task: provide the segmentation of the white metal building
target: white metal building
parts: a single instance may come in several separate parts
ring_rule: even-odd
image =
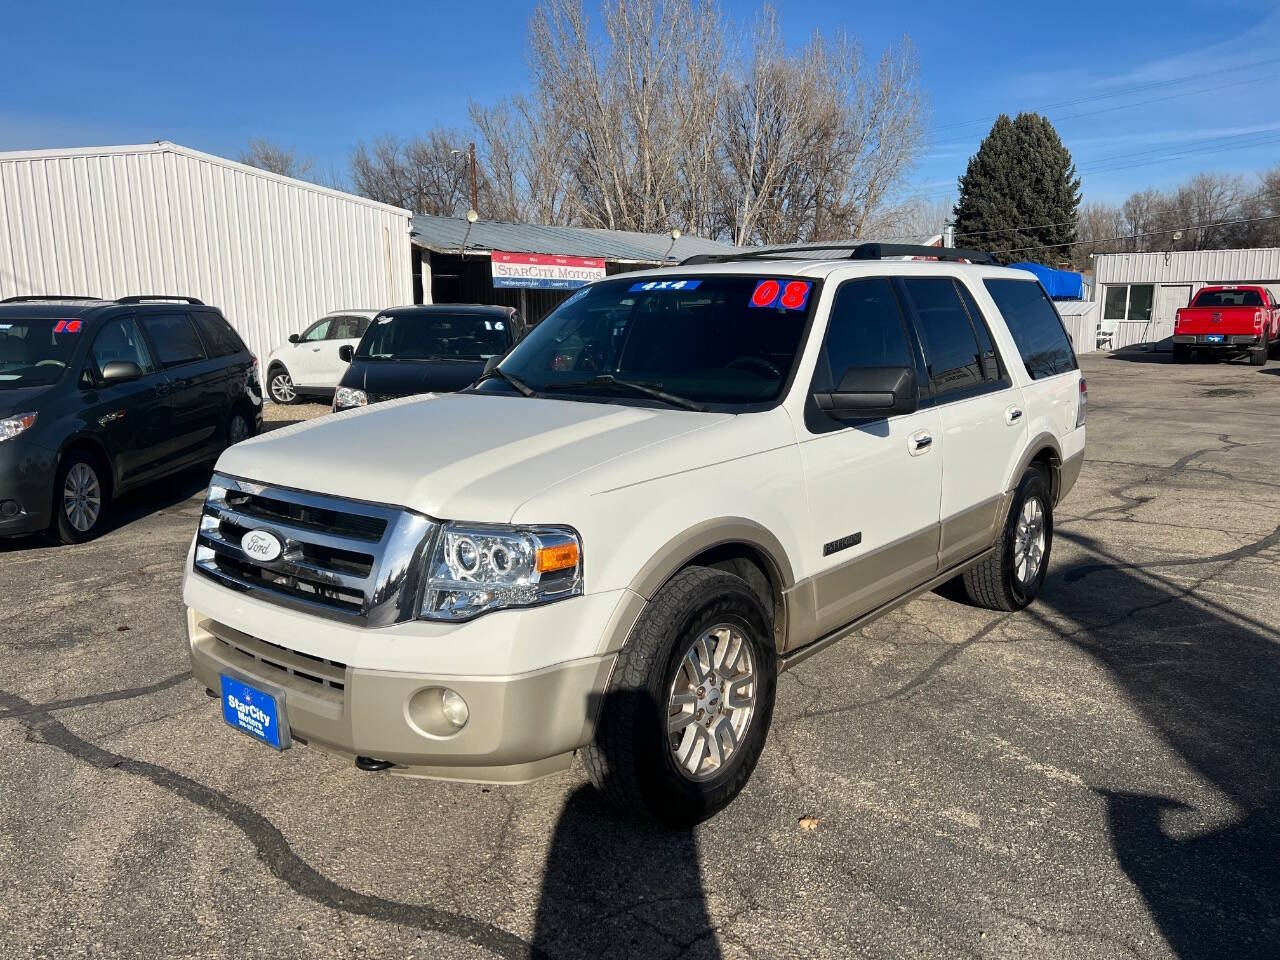
[[[1103,337],[1109,336],[1112,348],[1141,343],[1162,343],[1172,336],[1175,310],[1189,304],[1191,297],[1204,285],[1256,282],[1280,292],[1280,248],[1252,249],[1106,254],[1097,256],[1094,261],[1096,286],[1095,300],[1101,307],[1099,330]]]
[[[107,298],[150,293],[192,295],[220,308],[259,357],[318,317],[338,309],[377,308],[412,302],[410,212],[161,141],[145,145],[0,153],[0,298],[28,294],[84,294]]]

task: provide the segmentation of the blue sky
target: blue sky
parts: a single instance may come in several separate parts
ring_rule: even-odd
[[[343,174],[353,145],[386,132],[407,137],[435,123],[464,124],[468,98],[486,102],[522,89],[526,81],[525,29],[532,2],[379,4],[243,4],[97,3],[10,4],[0,42],[0,150],[169,140],[234,158],[251,136],[265,136],[315,159],[318,169]],[[1250,173],[1280,163],[1280,8],[1271,0],[1131,2],[1075,6],[1076,16],[1058,16],[1059,4],[825,2],[786,0],[779,4],[789,43],[800,43],[814,30],[841,27],[861,39],[869,57],[906,34],[916,46],[931,113],[930,142],[911,178],[911,190],[926,199],[949,200],[965,163],[997,113],[1039,108],[1053,119],[1083,174],[1086,199],[1119,201],[1138,188],[1170,185],[1200,170]],[[729,0],[725,8],[745,27],[759,4]]]

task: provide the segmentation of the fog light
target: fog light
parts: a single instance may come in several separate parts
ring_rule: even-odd
[[[18,516],[21,512],[21,506],[16,500],[5,500],[0,502],[0,518],[9,519]]]
[[[465,726],[469,718],[469,708],[461,695],[450,689],[444,688],[441,693],[441,711],[445,718],[458,730]]]

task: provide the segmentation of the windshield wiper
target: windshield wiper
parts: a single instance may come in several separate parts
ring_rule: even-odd
[[[549,384],[543,387],[543,391],[580,389],[590,387],[620,387],[662,401],[670,405],[701,412],[706,409],[703,405],[692,400],[643,383],[619,378],[611,374],[599,374],[589,380]]]
[[[481,376],[475,383],[478,384],[492,378],[500,378],[512,386],[525,397],[535,397],[537,392],[521,379],[503,371],[499,367],[495,367]]]

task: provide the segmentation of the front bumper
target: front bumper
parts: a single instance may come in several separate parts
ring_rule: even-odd
[[[415,623],[375,629],[352,627],[293,612],[225,590],[194,575],[187,576],[187,628],[194,676],[205,688],[218,693],[223,672],[281,690],[293,739],[347,757],[364,756],[393,763],[392,773],[477,782],[520,783],[567,769],[574,751],[591,741],[596,709],[609,680],[617,653],[601,650],[600,638],[611,630],[623,630],[639,608],[634,595],[580,597],[539,608],[491,614],[452,628],[452,635],[441,635],[439,625]],[[458,732],[442,724],[437,708],[441,687],[458,692],[469,706],[469,722]],[[589,643],[590,655],[539,666],[524,653],[530,646],[581,653]]]
[[[0,443],[0,537],[14,536],[42,531],[50,526],[54,485],[57,463],[56,453],[32,442],[30,436],[21,435]],[[15,509],[10,504],[16,504],[19,512],[6,518],[3,514]]]

